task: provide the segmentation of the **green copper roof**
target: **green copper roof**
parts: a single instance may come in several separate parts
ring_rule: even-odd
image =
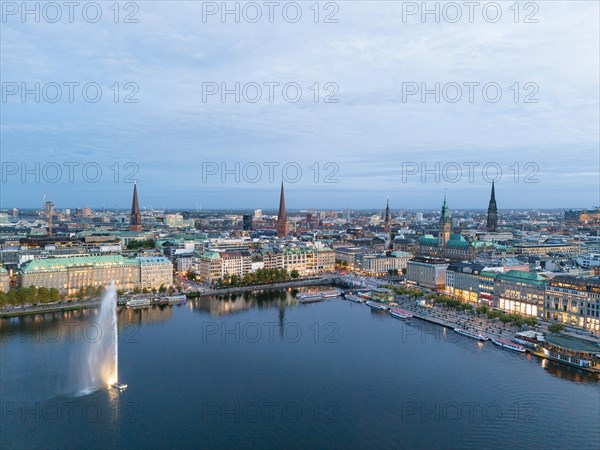
[[[511,270],[499,275],[497,279],[502,280],[510,281],[538,285],[543,285],[547,280],[546,278],[535,272],[527,272],[515,270]]]
[[[116,265],[138,265],[139,261],[134,258],[125,258],[120,255],[110,255],[96,256],[87,255],[83,256],[73,256],[60,258],[46,258],[33,260],[26,263],[21,270],[24,274],[37,271],[52,270],[59,270],[71,267],[85,266]]]
[[[480,276],[486,277],[494,279],[500,275],[501,273],[502,272],[490,271],[481,271],[480,274]]]

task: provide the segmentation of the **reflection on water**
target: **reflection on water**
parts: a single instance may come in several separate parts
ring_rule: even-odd
[[[247,313],[256,309],[278,309],[279,332],[281,336],[285,327],[286,309],[306,307],[295,300],[296,293],[316,288],[290,288],[282,290],[268,290],[246,293],[202,297],[188,300],[185,304],[164,305],[139,308],[117,307],[117,321],[119,333],[119,343],[130,342],[135,337],[139,327],[144,325],[165,323],[171,321],[176,310],[188,310],[217,317],[222,317],[233,314]],[[97,328],[99,308],[48,313],[0,319],[0,346],[7,343],[17,341],[23,344],[80,343],[89,342],[90,337]],[[600,379],[597,375],[572,367],[539,358],[528,353],[519,356],[542,367],[548,373],[555,377],[578,382],[595,382]],[[364,308],[371,316],[386,320],[386,312]],[[484,351],[488,346],[481,342],[475,343],[479,351]],[[412,320],[403,325],[410,328],[419,321]],[[443,328],[440,335],[445,338],[449,329]],[[328,287],[320,286],[315,289],[328,289]],[[329,302],[342,300],[336,299]]]

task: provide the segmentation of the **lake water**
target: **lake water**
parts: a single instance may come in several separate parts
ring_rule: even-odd
[[[292,290],[224,298],[202,298],[183,305],[119,311],[119,380],[129,386],[122,394],[113,389],[101,389],[89,395],[73,396],[70,381],[83,344],[96,338],[95,309],[1,320],[0,362],[2,414],[0,440],[1,448],[43,447],[212,448],[463,448],[499,447],[508,448],[600,448],[600,397],[598,376],[462,337],[448,329],[412,319],[406,323],[362,305],[337,299],[311,304],[296,304]]]

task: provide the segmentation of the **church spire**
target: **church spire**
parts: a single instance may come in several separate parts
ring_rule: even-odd
[[[495,196],[495,185],[493,181],[492,184],[491,195],[490,199],[487,214],[487,232],[496,232],[498,223],[498,214],[496,201]]]
[[[286,211],[283,181],[282,180],[281,186],[279,207],[277,223],[277,237],[281,238],[287,236],[288,232],[287,215]]]
[[[138,182],[134,181],[134,189],[133,193],[132,206],[130,216],[130,231],[142,231],[141,214],[139,208],[138,198],[137,191],[137,183]]]

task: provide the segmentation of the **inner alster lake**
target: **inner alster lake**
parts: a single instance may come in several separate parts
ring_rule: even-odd
[[[479,448],[483,447],[600,448],[600,394],[598,376],[457,335],[453,330],[412,319],[400,322],[385,312],[375,312],[366,306],[337,299],[311,304],[297,304],[293,290],[279,290],[247,295],[195,299],[181,305],[135,309],[121,308],[118,312],[119,345],[119,381],[129,386],[122,392],[106,387],[84,396],[74,391],[70,381],[75,378],[82,347],[102,332],[94,321],[98,310],[83,310],[0,320],[1,430],[1,448],[43,447],[212,448]]]

